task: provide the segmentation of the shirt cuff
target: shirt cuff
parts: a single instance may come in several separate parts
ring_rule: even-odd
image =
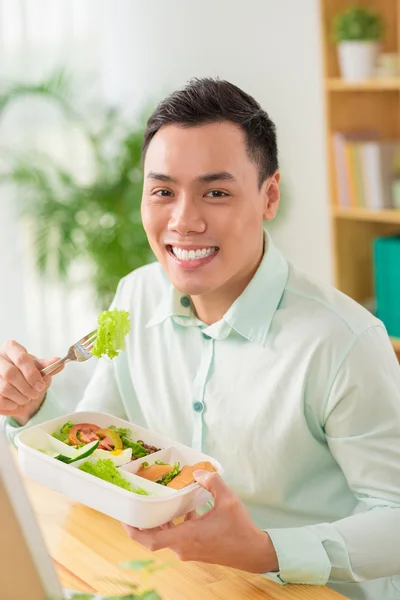
[[[307,527],[300,527],[296,528],[274,529],[266,530],[271,539],[278,558],[279,569],[279,573],[264,573],[266,577],[278,583],[283,584],[289,583],[319,585],[325,585],[329,578],[331,570],[331,563],[322,543],[315,533]]]
[[[63,405],[58,399],[55,393],[49,389],[46,394],[45,399],[40,408],[30,420],[23,426],[19,425],[17,421],[11,417],[5,418],[4,421],[4,426],[5,432],[9,440],[14,443],[14,439],[18,433],[30,427],[58,417],[66,412]]]

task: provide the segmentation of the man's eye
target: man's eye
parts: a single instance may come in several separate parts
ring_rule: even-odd
[[[163,197],[167,197],[172,196],[172,192],[166,189],[162,189],[154,192],[155,195]]]
[[[207,197],[216,198],[228,196],[228,194],[227,193],[220,190],[210,190],[206,195]]]

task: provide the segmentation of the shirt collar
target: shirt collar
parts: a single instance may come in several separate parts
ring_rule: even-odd
[[[265,233],[266,249],[260,265],[253,278],[243,292],[232,305],[223,318],[234,329],[245,338],[260,345],[265,346],[267,335],[274,315],[278,307],[287,283],[289,271],[288,263],[272,241],[270,236]]]
[[[246,288],[228,310],[220,322],[204,328],[204,332],[214,337],[213,332],[217,330],[221,331],[221,327],[225,324],[250,341],[265,347],[268,332],[275,313],[278,307],[287,283],[289,271],[288,263],[272,241],[270,236],[265,232],[266,249],[259,267],[254,276]],[[147,324],[148,327],[156,326],[171,317],[181,325],[202,325],[194,314],[188,297],[169,285],[168,291],[157,307],[153,316]]]
[[[194,324],[197,320],[193,312],[190,298],[177,290],[169,283],[167,291],[165,295],[157,306],[153,315],[147,324],[147,327],[152,327],[160,324],[168,318],[175,317],[187,321],[188,325]]]

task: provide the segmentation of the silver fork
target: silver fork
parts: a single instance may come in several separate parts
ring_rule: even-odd
[[[72,361],[82,362],[88,360],[94,355],[90,352],[94,345],[97,335],[97,331],[96,329],[91,332],[82,338],[70,347],[66,356],[51,364],[44,368],[39,372],[43,375],[49,375],[58,369],[60,366]]]

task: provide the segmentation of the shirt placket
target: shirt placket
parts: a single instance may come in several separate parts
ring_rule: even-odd
[[[214,346],[215,340],[206,334],[201,333],[205,344],[204,350],[201,355],[200,364],[195,377],[193,387],[193,402],[192,406],[194,413],[194,425],[192,441],[192,447],[203,452],[204,438],[204,413],[206,408],[205,403],[205,391],[214,356]]]

